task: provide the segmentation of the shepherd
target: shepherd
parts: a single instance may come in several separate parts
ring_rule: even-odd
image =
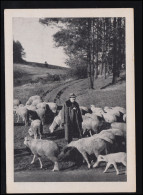
[[[64,126],[65,132],[65,140],[69,143],[71,142],[73,138],[81,138],[82,133],[82,121],[83,121],[81,113],[79,106],[79,105],[76,101],[76,95],[73,93],[71,93],[68,100],[64,103],[61,114],[62,124]]]

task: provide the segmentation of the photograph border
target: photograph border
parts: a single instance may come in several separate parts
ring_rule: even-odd
[[[0,68],[3,70],[1,73],[2,75],[2,72],[4,72],[4,66]],[[2,123],[3,127],[2,125],[3,129],[5,129],[4,124],[5,123]],[[4,92],[4,88],[3,87],[1,88],[2,92]],[[4,80],[4,74],[1,78]],[[140,114],[139,116],[140,112],[139,111],[138,116],[141,118]],[[140,91],[138,89],[138,94],[140,94]],[[4,101],[4,96],[2,96],[3,98],[3,103]],[[3,116],[2,121],[4,121],[4,117]],[[138,71],[138,76],[139,74],[140,73],[142,73]],[[138,128],[139,126],[141,124],[138,124]],[[138,58],[139,63],[140,65],[140,62]],[[5,162],[5,161],[6,160],[2,161]],[[4,43],[3,46],[4,48]],[[138,165],[137,168],[138,170]],[[140,50],[140,52],[141,52],[141,51]],[[4,63],[4,60],[3,61]],[[139,66],[138,65],[138,67],[139,67]],[[139,69],[138,68],[138,70],[139,70]],[[137,71],[136,72],[137,74]],[[137,91],[137,90],[136,89],[136,91]],[[140,97],[140,99],[141,99],[141,98]],[[1,100],[1,102],[2,102],[2,101]],[[2,106],[2,108],[3,108],[3,107]],[[137,135],[137,137],[138,137],[138,136]],[[139,142],[138,141],[138,143],[139,143]],[[140,141],[140,143],[141,143],[141,142]],[[138,147],[138,144],[137,145]],[[4,179],[4,176],[3,177]],[[138,179],[138,178],[137,177],[137,179]],[[141,181],[141,180],[140,179],[140,181]],[[106,190],[106,192],[107,192],[107,191]]]

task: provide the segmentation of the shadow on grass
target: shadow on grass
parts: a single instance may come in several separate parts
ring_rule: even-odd
[[[49,133],[45,133],[43,134],[43,138],[46,138],[51,140],[55,140],[64,138],[64,130],[58,130],[52,133],[53,134]]]
[[[18,157],[23,156],[21,157],[25,156],[30,155],[32,154],[30,149],[27,147],[19,149],[14,149],[14,156],[16,157]]]
[[[14,123],[14,126],[25,126],[25,124],[21,122],[22,123]]]
[[[121,84],[122,82],[126,80],[126,76],[124,75],[120,76],[120,77],[117,82],[116,84],[111,83],[108,84],[100,88],[100,89],[104,89],[111,86],[115,86],[117,84]]]

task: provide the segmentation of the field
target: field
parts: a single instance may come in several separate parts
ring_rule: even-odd
[[[19,99],[25,104],[29,97],[37,94],[42,96],[45,101],[56,101],[58,105],[62,105],[64,101],[68,99],[69,93],[74,92],[77,96],[77,102],[82,106],[87,106],[89,107],[92,103],[98,107],[111,106],[119,106],[126,107],[126,93],[125,72],[122,72],[121,77],[116,85],[111,85],[112,77],[108,77],[106,80],[102,78],[98,78],[96,81],[95,90],[88,90],[87,79],[68,79],[64,81],[58,81],[41,84],[40,82],[36,83],[30,83],[31,77],[42,77],[46,73],[50,71],[57,71],[56,69],[52,70],[41,68],[41,70],[35,69],[35,73],[32,70],[30,74],[30,68],[24,67],[22,70],[29,73],[25,73],[27,78],[27,80],[22,85],[14,87],[14,97]],[[69,159],[65,161],[60,161],[60,167],[61,171],[57,173],[53,173],[52,170],[53,166],[51,162],[44,158],[42,160],[44,169],[40,170],[39,162],[37,159],[33,165],[29,164],[32,160],[32,154],[27,149],[23,143],[25,137],[27,133],[29,127],[25,127],[22,123],[15,123],[14,128],[14,159],[15,181],[126,181],[126,177],[124,173],[125,169],[123,166],[119,165],[119,169],[121,173],[118,177],[117,175],[116,177],[114,168],[110,168],[106,174],[102,174],[105,167],[104,163],[98,168],[94,169],[94,171],[88,169],[86,164],[81,165],[77,165],[74,158],[73,160]],[[59,146],[62,150],[66,143],[64,139],[64,130],[56,131],[51,135],[48,128],[50,124],[44,126],[44,135],[43,139],[51,139],[55,141]],[[17,68],[19,72],[19,67],[17,67]],[[75,155],[79,157],[79,154]]]

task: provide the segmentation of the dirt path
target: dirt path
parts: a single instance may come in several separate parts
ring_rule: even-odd
[[[122,168],[120,171],[120,175],[116,175],[115,171],[114,169],[110,169],[109,168],[108,173],[103,173],[104,168],[103,167],[101,168],[92,169],[88,170],[86,166],[83,170],[76,170],[64,171],[54,172],[47,170],[48,171],[42,170],[33,171],[15,172],[14,179],[15,182],[85,182],[89,181],[87,182],[93,181],[91,182],[108,181],[114,181],[112,182],[121,181],[126,181],[126,175],[124,174],[125,170],[125,169]]]
[[[61,104],[61,102],[60,98],[62,94],[63,94],[65,90],[69,88],[71,86],[75,84],[83,81],[83,79],[75,79],[77,80],[72,80],[62,83],[61,83],[55,87],[52,88],[47,91],[43,94],[43,98],[46,100],[55,102]]]

